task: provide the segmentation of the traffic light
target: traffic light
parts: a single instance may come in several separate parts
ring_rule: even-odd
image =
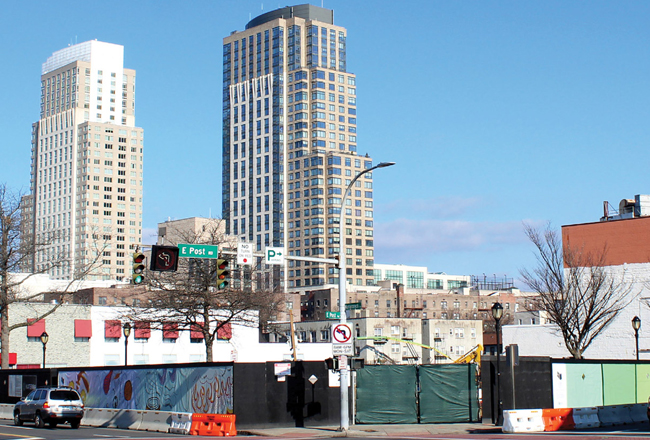
[[[230,274],[228,267],[229,261],[224,259],[217,259],[217,288],[222,289],[226,288],[229,284],[227,280]]]
[[[339,370],[339,362],[338,358],[328,358],[324,360],[327,369],[332,370]]]
[[[145,267],[144,261],[145,259],[145,255],[139,251],[134,252],[132,257],[133,259],[133,273],[132,278],[133,284],[141,284],[144,280],[144,274],[143,274]]]
[[[176,271],[178,264],[179,248],[174,246],[161,246],[153,245],[152,249],[150,265],[150,270],[155,271]]]

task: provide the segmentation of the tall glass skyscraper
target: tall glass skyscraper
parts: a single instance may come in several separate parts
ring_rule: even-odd
[[[258,251],[268,247],[285,247],[287,255],[332,258],[339,254],[339,228],[344,227],[344,251],[346,259],[348,284],[367,285],[374,283],[372,173],[367,173],[355,183],[344,209],[344,225],[338,224],[344,191],[357,173],[372,166],[371,158],[357,155],[357,121],[356,76],[347,72],[346,29],[333,24],[333,11],[310,5],[299,5],[275,10],[252,19],[244,31],[231,33],[223,42],[223,217],[226,221],[227,232],[253,244]],[[286,268],[289,288],[337,284],[339,275],[335,266],[303,261],[289,261]]]

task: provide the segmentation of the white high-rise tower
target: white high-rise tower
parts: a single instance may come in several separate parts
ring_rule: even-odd
[[[31,195],[24,198],[25,221],[24,232],[35,237],[37,242],[47,241],[47,246],[39,246],[27,270],[42,272],[47,271],[52,278],[69,279],[78,275],[77,271],[91,261],[98,260],[99,265],[84,278],[92,280],[122,280],[131,276],[131,251],[141,244],[142,230],[143,163],[143,129],[135,127],[135,71],[123,67],[123,46],[97,41],[87,41],[53,53],[42,66],[40,118],[32,127]],[[63,257],[67,263],[50,267],[47,262]]]

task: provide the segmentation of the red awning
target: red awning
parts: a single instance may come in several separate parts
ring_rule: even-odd
[[[121,338],[121,322],[118,320],[105,320],[105,338]]]
[[[202,331],[201,330],[201,326],[203,326],[203,322],[200,322],[196,324],[192,324],[190,328],[190,338],[193,339],[204,339],[204,336]]]
[[[232,338],[232,332],[231,323],[227,323],[222,325],[222,327],[218,328],[217,333],[217,339],[228,340]]]
[[[92,337],[92,320],[83,320],[77,319],[79,320],[74,320],[75,332],[75,337],[82,338],[88,338]]]
[[[32,319],[28,319],[27,336],[30,337],[34,337],[39,338],[45,330],[45,321],[42,319],[36,322]]]
[[[150,323],[148,322],[141,322],[137,321],[133,324],[135,324],[135,338],[138,339],[146,339],[150,338],[151,331],[150,328]]]
[[[168,339],[177,339],[178,337],[178,324],[176,323],[164,323],[163,326],[163,338]]]

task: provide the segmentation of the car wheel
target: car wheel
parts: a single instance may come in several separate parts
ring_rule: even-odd
[[[80,420],[73,420],[69,422],[71,423],[70,424],[72,429],[78,429],[80,425]]]
[[[23,425],[23,421],[20,418],[20,414],[19,412],[15,412],[13,420],[14,420],[14,425],[17,426],[21,426]]]
[[[58,424],[58,422],[54,421],[53,421],[49,422],[50,429],[51,428],[56,428]]]
[[[36,427],[39,428],[43,428],[44,426],[44,422],[39,412],[38,414],[35,414],[34,421]]]

